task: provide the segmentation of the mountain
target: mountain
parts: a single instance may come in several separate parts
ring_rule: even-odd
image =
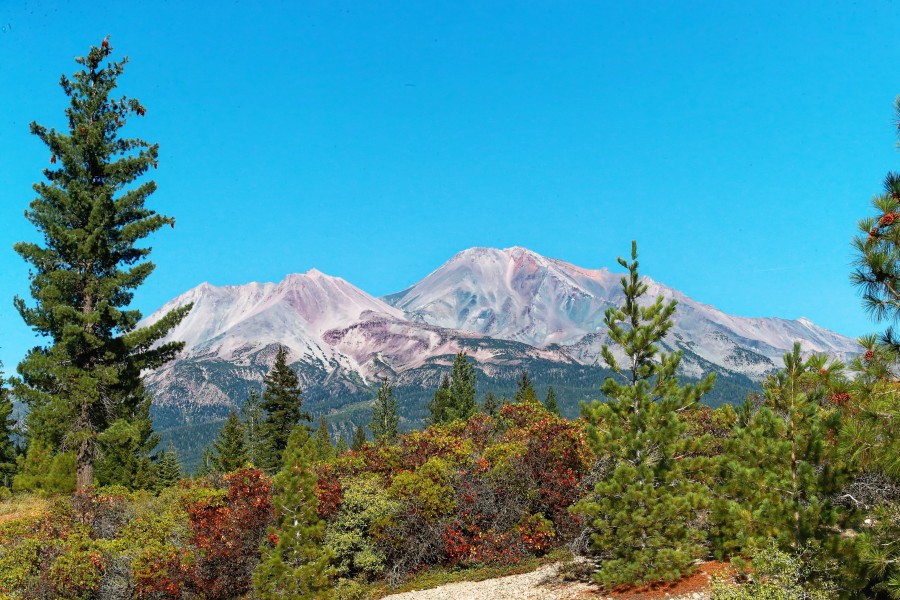
[[[337,433],[349,434],[358,423],[367,423],[372,390],[382,376],[394,380],[405,428],[417,427],[425,415],[425,404],[457,351],[464,351],[478,363],[479,390],[511,395],[516,377],[526,368],[536,379],[541,392],[551,384],[558,391],[564,412],[574,417],[580,401],[591,399],[608,372],[597,365],[600,348],[607,341],[603,320],[605,309],[621,302],[620,276],[605,269],[588,270],[517,247],[508,249],[474,248],[461,252],[412,287],[379,300],[342,279],[314,271],[290,275],[280,282],[217,287],[204,283],[175,298],[144,320],[150,324],[175,307],[193,303],[191,313],[163,340],[185,340],[185,351],[174,361],[144,376],[153,397],[155,426],[184,449],[188,465],[230,410],[242,404],[251,390],[258,390],[279,346],[286,347],[303,386],[305,407],[315,414],[327,415]],[[855,341],[802,320],[734,317],[645,277],[651,297],[679,300],[674,326],[663,347],[684,352],[683,376],[693,380],[713,370],[720,374],[712,402],[738,401],[780,363],[781,357],[797,339],[806,351],[846,358],[858,351]]]
[[[558,345],[580,363],[594,362],[605,339],[603,321],[606,308],[619,305],[623,297],[620,284],[621,276],[606,269],[589,270],[558,260],[544,257],[524,248],[514,247],[509,249],[474,248],[461,252],[419,282],[403,291],[383,298],[387,303],[402,310],[414,321],[476,332],[492,337],[517,341],[539,347]],[[649,298],[677,299],[678,308],[668,346],[692,353],[714,365],[758,378],[780,364],[780,357],[799,340],[804,351],[846,358],[858,351],[856,341],[817,326],[806,319],[753,318],[733,316],[696,301],[645,276]],[[697,376],[703,370],[694,365],[693,371]]]

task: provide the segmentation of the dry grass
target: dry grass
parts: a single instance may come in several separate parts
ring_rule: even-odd
[[[0,523],[23,518],[33,518],[45,513],[49,505],[48,500],[33,494],[16,494],[8,498],[0,501]]]

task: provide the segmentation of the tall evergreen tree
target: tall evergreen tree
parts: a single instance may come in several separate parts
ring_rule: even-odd
[[[625,299],[622,307],[607,309],[605,320],[611,341],[619,346],[629,363],[623,370],[607,345],[602,348],[602,357],[618,379],[608,378],[601,388],[607,400],[583,406],[592,444],[599,455],[607,458],[612,467],[601,476],[592,494],[577,504],[575,510],[585,515],[592,530],[592,547],[604,557],[595,578],[606,587],[676,580],[691,569],[696,559],[703,555],[702,534],[694,525],[700,510],[707,502],[707,490],[696,481],[697,473],[707,465],[706,460],[694,455],[702,441],[686,436],[687,427],[678,413],[697,402],[714,384],[713,375],[696,385],[681,386],[675,376],[682,354],[660,354],[657,345],[671,328],[677,302],[664,304],[661,296],[652,304],[640,306],[648,287],[639,278],[636,243],[632,242],[631,262],[619,258],[619,263],[629,271],[621,281]]]
[[[453,419],[467,420],[477,412],[476,398],[476,371],[465,352],[458,352],[451,367],[450,380],[450,402]]]
[[[556,394],[554,389],[551,385],[548,389],[546,397],[544,404],[546,409],[551,413],[555,415],[560,416],[560,410],[557,401]]]
[[[315,442],[319,460],[328,460],[334,457],[335,451],[328,428],[326,420],[324,416],[321,416],[319,422],[319,426],[316,433]]]
[[[339,435],[338,439],[335,445],[335,453],[338,457],[348,451],[348,445],[343,435]]]
[[[251,390],[247,401],[241,410],[241,418],[245,432],[247,453],[248,460],[255,466],[259,466],[263,464],[265,452],[265,441],[263,433],[263,425],[265,418],[265,412],[262,407],[260,395],[255,390]]]
[[[13,438],[16,421],[13,415],[13,405],[2,373],[2,363],[0,363],[0,485],[9,489],[12,485],[12,478],[15,473],[17,453]]]
[[[519,403],[539,403],[537,394],[529,377],[528,372],[523,370],[521,376],[517,381],[517,390],[514,396],[514,402]]]
[[[43,243],[19,242],[14,248],[29,264],[33,307],[17,296],[15,305],[27,325],[49,340],[49,345],[31,350],[17,368],[21,378],[16,384],[16,393],[30,408],[28,419],[29,435],[56,448],[62,445],[75,451],[77,485],[80,490],[92,486],[102,433],[145,399],[139,373],[169,361],[184,344],[172,343],[153,346],[189,312],[190,305],[172,311],[148,327],[137,329],[141,312],[128,309],[135,291],[155,268],[146,258],[151,248],[136,245],[166,224],[174,226],[174,218],[159,215],[145,206],[146,198],[157,189],[154,181],[136,182],[158,159],[158,146],[133,138],[120,138],[119,133],[132,116],[144,116],[145,108],[137,99],[111,98],[128,59],[104,64],[111,51],[107,39],[98,47],[91,47],[87,56],[74,59],[83,68],[71,79],[63,75],[59,84],[70,101],[64,132],[31,123],[31,132],[48,146],[52,166],[43,172],[47,180],[34,185],[36,196],[25,215],[43,237]]]
[[[248,454],[245,442],[245,433],[244,428],[236,413],[232,411],[229,415],[219,434],[218,438],[213,442],[212,465],[215,470],[220,473],[229,473],[244,467],[248,461]]]
[[[274,479],[273,503],[276,513],[276,525],[273,531],[276,541],[273,547],[264,547],[262,559],[254,575],[254,592],[263,600],[282,598],[319,600],[333,597],[333,583],[336,573],[331,564],[331,556],[322,543],[325,531],[325,523],[317,514],[317,500],[314,490],[316,478],[313,468],[318,452],[315,441],[305,426],[298,426],[291,435],[284,456],[284,467]]]
[[[455,418],[453,413],[452,406],[451,381],[448,374],[444,374],[439,387],[428,406],[430,416],[429,420],[430,424],[438,424],[450,422]]]
[[[176,485],[182,478],[182,471],[181,466],[174,448],[170,446],[169,449],[163,452],[156,466],[156,476],[155,481],[157,490],[159,490]]]
[[[492,391],[488,391],[485,398],[483,405],[483,409],[484,413],[490,416],[496,416],[499,409],[499,405],[497,400]]]
[[[465,352],[460,352],[455,356],[450,375],[445,374],[442,378],[440,385],[428,407],[431,415],[430,420],[431,424],[449,423],[457,419],[466,420],[478,411],[475,399],[476,391],[476,372],[473,366],[469,361]]]
[[[399,418],[397,411],[397,402],[393,395],[393,388],[387,378],[383,378],[373,406],[372,416],[369,426],[376,444],[390,444],[395,440],[398,434]]]
[[[311,416],[301,410],[302,404],[302,392],[297,375],[287,364],[287,350],[281,346],[276,355],[273,367],[265,377],[262,407],[267,414],[262,428],[265,445],[265,453],[262,466],[267,472],[276,473],[282,462],[282,455],[286,447],[290,434],[301,421],[312,422]]]
[[[353,436],[351,443],[351,449],[357,451],[361,449],[367,440],[365,432],[362,425],[358,424]]]

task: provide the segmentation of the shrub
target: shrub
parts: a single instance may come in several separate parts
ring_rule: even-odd
[[[454,471],[450,463],[441,457],[431,457],[417,471],[404,471],[397,475],[388,491],[391,497],[403,500],[429,522],[435,522],[441,518],[452,514],[456,507],[451,479]]]
[[[378,546],[377,541],[379,537],[385,537],[380,533],[390,525],[399,508],[397,501],[391,500],[375,475],[364,475],[345,483],[342,505],[334,520],[327,525],[324,538],[324,545],[334,556],[334,563],[342,576],[374,576],[381,573],[385,566],[385,555]]]
[[[26,455],[17,458],[17,472],[13,479],[13,490],[17,492],[33,492],[45,495],[54,494],[67,494],[75,491],[75,455],[71,452],[53,454],[50,448],[39,443],[35,442],[30,444]]]
[[[822,572],[817,572],[802,555],[786,553],[778,548],[777,544],[773,543],[755,553],[752,562],[752,570],[746,573],[736,581],[716,580],[712,587],[712,600],[828,600],[838,597],[839,591],[833,582],[824,577]]]
[[[272,523],[271,482],[260,469],[241,469],[225,476],[227,491],[199,490],[187,497],[185,507],[189,520],[191,532],[189,542],[196,550],[196,565],[187,572],[187,588],[208,598],[229,598],[242,595],[250,589],[253,572],[259,562],[259,548],[265,538],[266,529]]]

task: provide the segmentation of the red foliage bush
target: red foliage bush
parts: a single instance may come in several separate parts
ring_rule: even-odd
[[[138,567],[132,573],[136,588],[136,594],[138,598],[168,598],[177,599],[182,597],[184,586],[193,565],[188,558],[188,551],[183,548],[168,547],[160,549],[146,549],[142,556]]]
[[[317,472],[317,482],[314,488],[314,492],[318,501],[317,508],[317,512],[321,518],[327,518],[336,514],[341,503],[342,499],[342,487],[341,482],[335,475],[333,466],[329,464],[319,465]]]
[[[226,496],[206,496],[189,502],[185,507],[188,514],[191,533],[189,543],[197,549],[197,562],[186,574],[185,584],[188,589],[208,598],[232,598],[248,592],[252,581],[252,573],[259,560],[259,549],[266,536],[266,530],[273,520],[273,512],[271,502],[271,481],[259,469],[243,469],[225,476],[228,489]]]
[[[516,531],[498,532],[494,530],[481,531],[477,526],[455,522],[445,527],[444,537],[447,562],[451,565],[466,565],[492,563],[514,564],[520,561],[526,554],[524,546],[519,541]]]
[[[365,473],[378,475],[384,488],[396,494],[402,508],[385,527],[384,544],[376,541],[391,566],[390,577],[402,576],[432,564],[515,563],[530,554],[542,554],[580,531],[580,518],[567,510],[580,494],[584,477],[589,473],[593,459],[582,422],[556,417],[539,404],[520,403],[504,406],[498,416],[476,415],[467,421],[435,426],[399,437],[397,445],[381,449],[367,443],[360,451],[344,453],[333,465],[320,468],[316,491],[320,516],[329,520],[341,510],[341,482]],[[407,480],[409,473],[424,474],[423,465],[436,458],[451,471],[438,479]],[[435,513],[429,504],[450,485],[453,502],[446,502],[447,511]],[[392,485],[401,474],[407,474],[402,486]]]

